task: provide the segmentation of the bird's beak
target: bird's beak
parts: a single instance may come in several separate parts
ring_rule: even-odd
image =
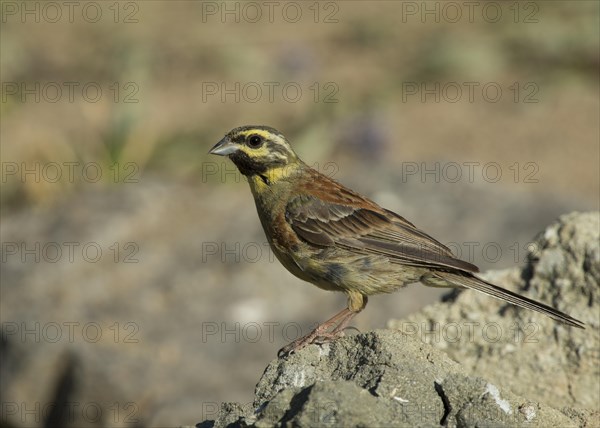
[[[239,149],[238,145],[230,141],[228,137],[225,137],[219,141],[209,152],[209,154],[212,154],[224,156],[229,155],[235,152]]]

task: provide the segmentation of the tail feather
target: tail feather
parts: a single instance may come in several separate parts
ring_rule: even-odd
[[[446,272],[440,275],[443,279],[457,286],[471,288],[496,298],[524,308],[536,311],[565,324],[578,328],[584,329],[584,323],[560,311],[542,303],[537,302],[528,298],[485,281],[477,277],[466,274],[463,275],[455,273]]]

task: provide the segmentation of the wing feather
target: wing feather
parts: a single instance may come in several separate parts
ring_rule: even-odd
[[[386,256],[394,263],[433,268],[452,268],[468,272],[478,272],[477,267],[454,257],[449,248],[418,229],[411,223],[390,211],[383,209],[374,203],[357,195],[353,195],[357,200],[355,204],[348,204],[348,195],[339,203],[324,200],[312,195],[303,194],[291,200],[286,207],[286,219],[297,235],[302,239],[312,244],[325,247],[336,246],[363,253],[377,254]]]

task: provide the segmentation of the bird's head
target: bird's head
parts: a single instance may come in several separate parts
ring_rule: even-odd
[[[298,158],[287,140],[278,130],[265,126],[242,126],[232,130],[211,149],[209,153],[229,157],[243,175],[250,176],[272,177],[275,171],[280,176],[282,171],[298,162]]]

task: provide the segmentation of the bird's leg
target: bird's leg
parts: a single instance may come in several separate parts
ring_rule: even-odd
[[[352,319],[355,316],[366,306],[367,300],[366,296],[359,295],[350,295],[348,307],[338,313],[328,320],[320,324],[312,331],[308,334],[292,342],[279,350],[278,356],[281,357],[299,350],[310,344],[316,343],[320,344],[329,342],[338,338],[344,336],[344,330]],[[327,331],[333,326],[335,326],[331,332]]]
[[[280,357],[299,350],[312,343],[325,343],[343,335],[342,331],[335,333],[337,329],[336,327],[332,332],[326,332],[332,327],[339,323],[347,325],[348,321],[357,313],[353,313],[350,309],[345,308],[328,320],[320,324],[316,328],[306,335],[295,340],[279,350],[278,355]]]
[[[311,343],[316,343],[320,344],[329,342],[334,340],[345,335],[344,332],[350,322],[359,312],[353,312],[346,308],[345,310],[336,315],[336,317],[346,312],[337,325],[331,332],[326,331],[334,324],[329,325],[318,335],[314,339]]]
[[[368,301],[367,296],[359,294],[350,294],[348,301],[348,308],[350,312],[347,316],[343,318],[333,330],[331,333],[326,333],[332,336],[332,339],[326,340],[327,341],[331,340],[335,338],[340,337],[344,335],[344,331],[347,327],[351,320],[360,312],[365,308]]]

